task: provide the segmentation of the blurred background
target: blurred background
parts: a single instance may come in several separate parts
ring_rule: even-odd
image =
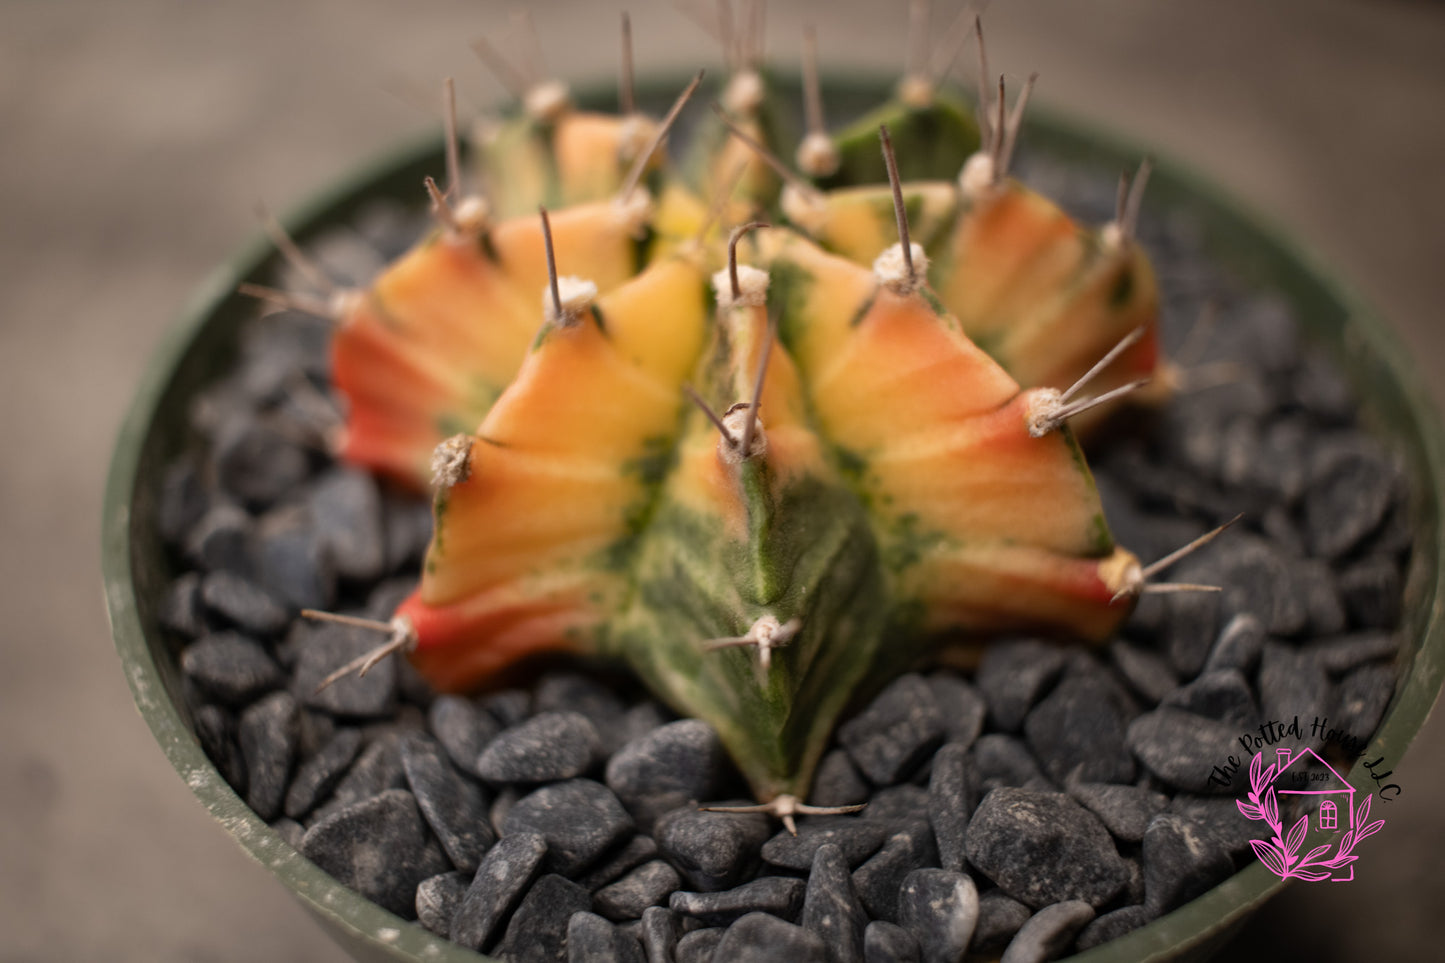
[[[177,779],[133,708],[106,630],[98,568],[101,487],[113,437],[152,347],[207,272],[258,231],[251,210],[260,197],[281,211],[402,137],[437,123],[424,109],[442,76],[456,76],[465,112],[505,96],[468,50],[469,38],[506,33],[513,5],[472,0],[252,0],[239,4],[177,0],[0,0],[0,412],[0,674],[0,961],[339,961],[340,954],[264,872],[247,860]],[[1039,100],[1137,139],[1206,173],[1303,241],[1378,307],[1410,347],[1441,405],[1445,284],[1445,4],[1399,0],[995,0],[987,16],[992,64],[1016,77],[1040,70]],[[1431,959],[1445,943],[1445,833],[1436,799],[1445,785],[1445,723],[1437,716],[1395,771],[1404,795],[1381,812],[1388,825],[1362,854],[1351,886],[1296,886],[1262,912],[1229,955],[1232,959]],[[899,69],[907,41],[906,4],[881,0],[843,0],[809,5],[772,2],[768,11],[769,55],[794,62],[804,22],[817,23],[825,69]],[[532,4],[549,69],[571,80],[610,80],[617,73],[617,5],[577,0]],[[667,0],[638,0],[630,6],[640,72],[718,65],[716,46]],[[959,5],[938,2],[937,20],[950,21]],[[971,51],[954,71],[972,77]]]

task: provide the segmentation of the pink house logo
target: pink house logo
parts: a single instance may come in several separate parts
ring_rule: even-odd
[[[1264,752],[1256,754],[1250,764],[1250,791],[1246,800],[1236,800],[1237,808],[1247,819],[1266,822],[1272,835],[1268,838],[1250,840],[1256,855],[1277,877],[1310,881],[1348,881],[1353,879],[1354,847],[1383,827],[1384,819],[1368,822],[1371,797],[1369,793],[1356,805],[1356,790],[1309,747],[1297,752],[1287,748],[1277,748],[1274,763],[1264,766]],[[1285,832],[1280,813],[1281,798],[1289,809],[1304,809],[1304,814]],[[1301,854],[1306,839],[1316,845]],[[1302,805],[1288,806],[1291,801]]]

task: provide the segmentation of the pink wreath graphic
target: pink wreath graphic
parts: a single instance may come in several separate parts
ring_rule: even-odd
[[[1272,839],[1251,839],[1251,845],[1258,859],[1280,878],[1322,881],[1331,878],[1333,870],[1349,865],[1359,858],[1352,852],[1360,842],[1379,831],[1384,823],[1383,819],[1367,824],[1372,795],[1366,795],[1355,811],[1354,829],[1343,832],[1333,856],[1329,855],[1332,846],[1328,843],[1312,848],[1301,857],[1297,854],[1308,832],[1309,814],[1302,815],[1286,834],[1283,830],[1275,789],[1272,784],[1278,773],[1277,765],[1263,766],[1263,752],[1254,756],[1249,769],[1251,789],[1247,801],[1235,800],[1240,813],[1250,820],[1264,820],[1273,832]]]

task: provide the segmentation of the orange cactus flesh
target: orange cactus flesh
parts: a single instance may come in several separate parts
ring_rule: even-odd
[[[555,648],[595,648],[597,629],[619,605],[628,588],[625,574],[606,560],[631,537],[656,485],[656,459],[670,451],[679,426],[681,384],[702,345],[705,316],[699,268],[683,259],[663,261],[599,300],[594,310],[570,323],[548,322],[514,379],[467,442],[464,476],[443,487],[436,496],[436,529],[419,588],[399,611],[411,619],[419,640],[413,661],[436,687],[453,690],[469,688],[527,656]],[[671,337],[661,340],[648,335],[666,329]]]
[[[535,214],[500,222],[480,238],[444,230],[423,241],[380,275],[366,294],[352,299],[332,341],[332,379],[347,401],[347,419],[341,454],[416,489],[424,488],[432,451],[443,438],[476,426],[515,375],[537,330],[538,311],[548,277],[540,222]],[[571,207],[551,219],[558,260],[592,279],[604,293],[628,280],[636,271],[635,213],[611,200]]]

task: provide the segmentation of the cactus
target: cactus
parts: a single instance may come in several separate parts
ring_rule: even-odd
[[[489,195],[463,198],[454,158],[445,191],[429,181],[438,228],[364,290],[334,294],[333,385],[348,403],[341,454],[413,487],[434,489],[435,532],[417,588],[383,627],[392,638],[366,662],[402,650],[438,690],[473,690],[538,653],[568,651],[621,660],[677,711],[712,723],[766,810],[788,819],[800,811],[825,739],[848,704],[917,662],[945,650],[968,653],[993,633],[1034,628],[1091,641],[1109,637],[1143,591],[1192,588],[1149,583],[1169,558],[1146,568],[1114,542],[1070,420],[1117,396],[1156,364],[1156,295],[1147,259],[1131,237],[1139,193],[1127,193],[1117,222],[1091,232],[1006,175],[1022,108],[977,126],[964,107],[916,83],[867,119],[868,160],[857,127],[829,139],[812,103],[805,178],[786,167],[768,85],[739,45],[723,107],[701,125],[683,176],[662,155],[661,141],[702,77],[696,78],[660,123],[635,113],[628,90],[621,118],[577,113],[553,84],[522,90],[527,107],[479,150]],[[948,179],[900,178],[889,125],[932,152],[901,167]]]

